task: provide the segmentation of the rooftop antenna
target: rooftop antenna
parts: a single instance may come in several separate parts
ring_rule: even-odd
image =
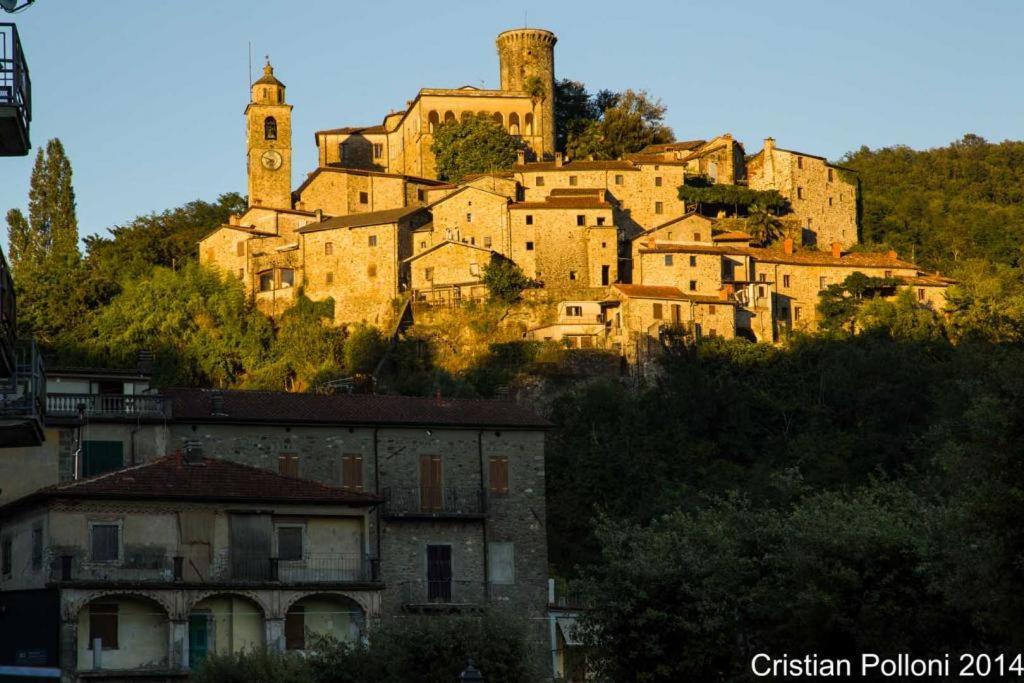
[[[251,92],[252,82],[252,55],[251,40],[248,43],[248,73],[249,89]]]

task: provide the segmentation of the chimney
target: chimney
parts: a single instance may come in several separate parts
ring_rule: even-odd
[[[323,213],[322,209],[319,208],[315,210],[315,214],[316,220],[318,223],[323,221]]]
[[[231,214],[229,217],[229,225],[239,225],[239,216],[235,214]]]
[[[554,156],[555,162],[555,166],[559,168],[563,166],[563,152],[555,152]]]
[[[786,237],[783,242],[783,253],[786,255],[793,255],[794,251],[794,240],[790,237]]]
[[[840,258],[842,255],[842,244],[838,242],[833,242],[831,245],[831,253],[833,258]]]
[[[524,165],[526,160],[526,154],[525,149],[519,149],[517,152],[517,165]]]
[[[304,202],[300,201],[298,201],[295,206],[296,210],[303,211],[304,209]]]
[[[898,258],[898,254],[897,251],[893,250],[889,250],[887,253],[887,257],[892,260],[896,260]]]
[[[764,139],[763,151],[768,154],[774,151],[775,147],[775,139],[771,137],[768,137]]]

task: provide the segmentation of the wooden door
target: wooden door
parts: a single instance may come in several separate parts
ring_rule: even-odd
[[[421,511],[430,512],[437,512],[443,510],[442,468],[441,457],[436,455],[422,455],[420,462],[420,495]]]

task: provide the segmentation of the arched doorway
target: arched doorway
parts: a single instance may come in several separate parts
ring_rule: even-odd
[[[77,667],[79,671],[126,670],[165,668],[169,666],[168,646],[169,626],[168,614],[164,606],[152,598],[134,594],[118,594],[96,597],[83,606],[78,614],[77,645]],[[96,651],[97,640],[100,647]]]
[[[520,120],[518,114],[513,112],[509,116],[509,133],[514,136],[520,135]]]
[[[195,603],[189,615],[189,666],[195,669],[210,653],[227,654],[263,647],[265,641],[264,612],[260,605],[251,599],[237,594],[226,593],[209,596]]]
[[[342,595],[328,594],[313,594],[297,599],[288,609],[285,620],[285,645],[287,650],[306,650],[318,638],[324,637],[345,642],[355,642],[363,636],[366,627],[365,614],[361,606],[352,599]]]

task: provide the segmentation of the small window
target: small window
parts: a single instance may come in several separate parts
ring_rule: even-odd
[[[383,157],[383,143],[373,143],[373,155],[374,159],[379,159]]]
[[[663,202],[655,202],[655,204],[654,208],[655,214],[663,214],[664,209]]]
[[[525,215],[525,225],[533,225],[533,216],[529,214]]]
[[[432,281],[434,278],[434,267],[426,267],[424,270],[424,279],[427,281]]]
[[[797,165],[798,169],[802,169],[803,167],[803,158],[799,156],[797,158]]]
[[[12,540],[9,536],[3,538],[2,542],[0,542],[0,554],[2,554],[2,558],[0,558],[0,571],[5,576],[10,576],[12,573]]]
[[[420,247],[420,249],[426,249],[427,247],[427,242],[425,241],[421,241],[419,245]]]
[[[766,282],[766,273],[759,273],[758,276],[758,280],[761,282]]]
[[[656,320],[661,320],[663,317],[663,305],[660,303],[654,303],[652,307],[652,317]]]
[[[376,277],[377,273],[377,268],[376,264],[369,264],[367,267],[367,277]]]
[[[421,201],[425,201],[425,191],[421,189],[417,189],[417,200],[423,202]]]
[[[619,186],[623,185],[624,181],[624,176],[620,174],[618,174],[614,176],[614,184]]]
[[[828,183],[833,181],[833,169],[828,167],[827,172],[827,179]],[[831,197],[830,200],[831,202]]]
[[[565,307],[565,313],[566,317],[582,317],[582,306],[574,305],[570,305]]]
[[[333,255],[333,242],[326,242],[324,245],[324,254],[327,256]]]
[[[483,246],[486,248],[491,248],[492,246],[492,240],[491,236],[484,236],[483,239]]]
[[[834,197],[830,196],[828,198],[828,204],[830,207],[833,206],[833,198]]]
[[[488,573],[491,583],[496,584],[510,585],[515,583],[513,542],[490,542],[488,546],[488,559],[489,569]]]
[[[690,257],[689,255],[689,265],[694,268],[697,264],[697,258],[695,255],[691,255]]]
[[[660,176],[656,176],[654,180],[655,182],[655,187],[661,187],[662,185],[662,177]]]
[[[887,278],[892,278],[892,272],[891,270],[887,270],[885,271],[884,272],[884,277]]]
[[[577,278],[577,272],[573,270],[570,270],[568,275],[568,279],[571,281],[575,281]]]
[[[525,242],[525,250],[530,251],[534,250],[534,242],[530,241]]]
[[[535,180],[535,185],[538,187],[543,187],[545,184],[545,178],[542,176],[537,176]]]
[[[717,336],[717,332],[714,328],[710,328],[708,331],[708,337],[710,338],[714,338]]]
[[[790,275],[786,274],[784,275],[783,276],[783,287],[788,289],[791,285]]]
[[[43,556],[43,529],[41,524],[37,524],[33,526],[31,540],[32,544],[31,549],[31,554],[32,570],[37,571],[42,570]]]
[[[918,294],[918,300],[921,301],[925,301],[926,297],[926,290],[923,288],[918,288],[917,292]]]
[[[757,294],[758,298],[764,298],[765,294],[765,287],[762,285],[758,285],[757,290]]]
[[[239,268],[237,272],[237,276],[239,280],[245,279],[244,278],[244,268]]]
[[[280,288],[290,288],[294,286],[294,270],[286,268],[280,270]]]
[[[299,477],[299,455],[290,453],[279,454],[278,463],[279,474],[292,477]]]
[[[672,266],[674,262],[674,258],[672,254],[668,254],[664,255],[664,265],[667,266]]]
[[[709,314],[712,315],[716,314],[716,306],[712,304],[713,305],[709,305]]]
[[[329,272],[327,273],[326,274],[326,284],[329,284],[327,285],[333,284],[334,278],[334,274],[333,272]]]
[[[577,176],[573,175],[572,175],[570,176],[569,177],[569,185],[572,186],[577,186],[578,184],[578,180]]]
[[[701,233],[699,232],[694,232],[693,235],[693,241],[701,241]]]
[[[282,525],[277,527],[278,559],[284,561],[298,561],[303,559],[303,528],[298,525]]]
[[[259,274],[259,288],[261,292],[270,291],[274,289],[274,276],[273,271],[265,271]]]
[[[491,494],[498,495],[505,495],[509,492],[508,471],[508,460],[507,456],[493,456],[490,458],[489,477],[489,487]]]
[[[803,199],[803,188],[801,187],[797,187],[797,198],[799,199]]]
[[[277,124],[274,117],[266,117],[264,121],[264,136],[265,140],[277,140]]]
[[[800,320],[801,318],[801,307],[796,305],[793,309],[793,314],[794,320]]]
[[[470,275],[476,277],[480,277],[480,268],[478,263],[472,262],[469,266]]]
[[[585,226],[586,222],[586,218],[585,215],[577,215],[576,218],[576,225],[579,226]]]
[[[115,523],[92,523],[90,526],[91,562],[115,562],[119,560],[120,554],[120,525]]]
[[[245,240],[236,242],[236,256],[245,256]]]
[[[696,291],[697,289],[697,281],[695,280],[690,280],[689,283],[689,290],[692,291]]]
[[[96,639],[101,640],[101,650],[115,650],[119,649],[118,636],[118,605],[114,603],[94,603],[89,606],[89,637],[87,649],[91,650]]]
[[[468,223],[472,223],[472,213],[467,213],[466,216],[466,222]]]
[[[599,226],[604,226],[605,224],[605,217],[597,217],[596,220],[596,224]]]
[[[363,459],[361,455],[357,454],[346,454],[342,456],[342,463],[341,482],[342,488],[355,491],[363,491]]]
[[[375,235],[369,235],[368,238],[368,246],[371,247],[376,247],[378,242],[377,240],[377,236]]]
[[[368,192],[359,192],[359,203],[362,204],[368,204],[369,202]]]

